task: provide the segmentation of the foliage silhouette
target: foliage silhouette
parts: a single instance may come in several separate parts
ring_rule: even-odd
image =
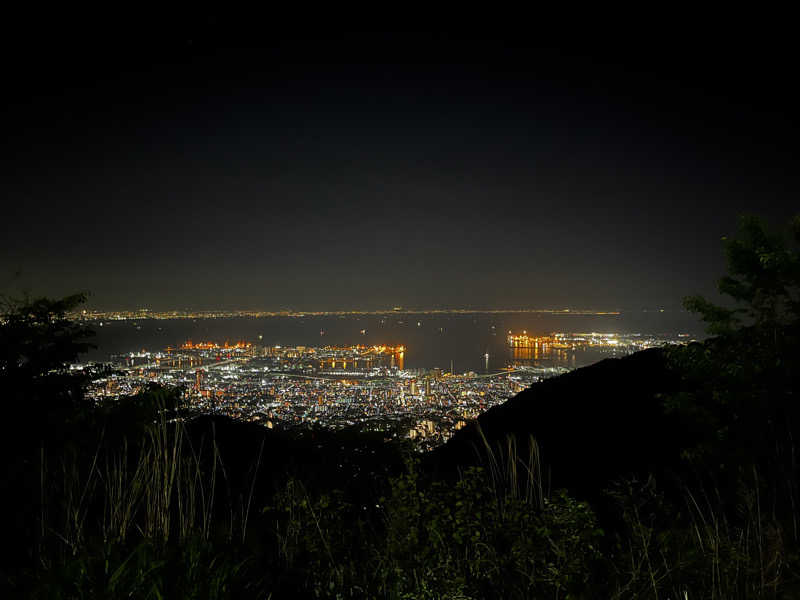
[[[713,335],[725,335],[749,325],[761,328],[778,328],[796,323],[800,317],[800,256],[796,248],[788,247],[783,236],[769,232],[763,223],[755,216],[741,216],[738,238],[722,238],[729,272],[718,281],[719,292],[733,300],[736,306],[732,308],[717,305],[698,295],[690,296],[684,299],[684,305],[689,311],[697,313],[707,324],[709,333]],[[800,214],[789,222],[789,241],[795,245],[800,244]]]

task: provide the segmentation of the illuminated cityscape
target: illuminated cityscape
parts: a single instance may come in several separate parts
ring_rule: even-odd
[[[192,341],[155,351],[144,350],[111,356],[112,374],[92,383],[88,395],[99,400],[135,394],[152,383],[181,388],[186,408],[198,414],[220,414],[281,429],[316,427],[384,432],[388,438],[406,438],[422,451],[437,446],[478,415],[542,379],[567,372],[582,363],[575,358],[589,349],[615,357],[650,347],[687,341],[686,337],[645,336],[610,333],[557,333],[541,336],[509,332],[506,367],[492,372],[458,372],[436,368],[406,369],[405,361],[407,349],[404,345],[301,346],[270,346],[241,341],[230,342]]]

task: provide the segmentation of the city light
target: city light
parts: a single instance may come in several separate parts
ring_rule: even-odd
[[[388,438],[406,437],[419,449],[428,449],[446,441],[453,433],[485,411],[544,378],[558,375],[580,364],[576,357],[587,350],[619,356],[649,347],[688,341],[661,337],[610,333],[557,333],[533,335],[524,330],[519,335],[509,331],[507,364],[490,372],[488,352],[483,354],[484,373],[444,371],[440,368],[405,369],[407,346],[386,344],[338,346],[262,345],[244,341],[224,342],[186,340],[177,346],[155,351],[144,350],[112,356],[113,374],[94,382],[89,389],[90,398],[105,399],[134,394],[153,383],[182,388],[185,407],[195,413],[225,415],[275,428],[290,429],[298,427],[319,426],[334,429],[349,427],[384,432]]]

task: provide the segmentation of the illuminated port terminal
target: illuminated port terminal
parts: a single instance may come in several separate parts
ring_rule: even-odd
[[[551,344],[555,342],[555,338],[552,336],[529,336],[525,330],[522,334],[513,334],[510,330],[508,333],[508,345],[513,348],[531,348],[538,346]]]
[[[579,350],[588,348],[635,351],[647,348],[691,341],[687,334],[680,334],[676,337],[672,336],[643,335],[639,333],[627,334],[590,332],[592,333],[554,333],[539,336],[529,335],[526,330],[519,334],[515,334],[509,331],[507,339],[508,345],[511,349],[540,348],[552,348],[564,350]]]

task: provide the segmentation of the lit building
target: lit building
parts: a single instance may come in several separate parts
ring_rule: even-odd
[[[199,393],[204,389],[206,376],[206,372],[202,369],[198,369],[195,373],[195,383],[194,387],[195,391]]]

